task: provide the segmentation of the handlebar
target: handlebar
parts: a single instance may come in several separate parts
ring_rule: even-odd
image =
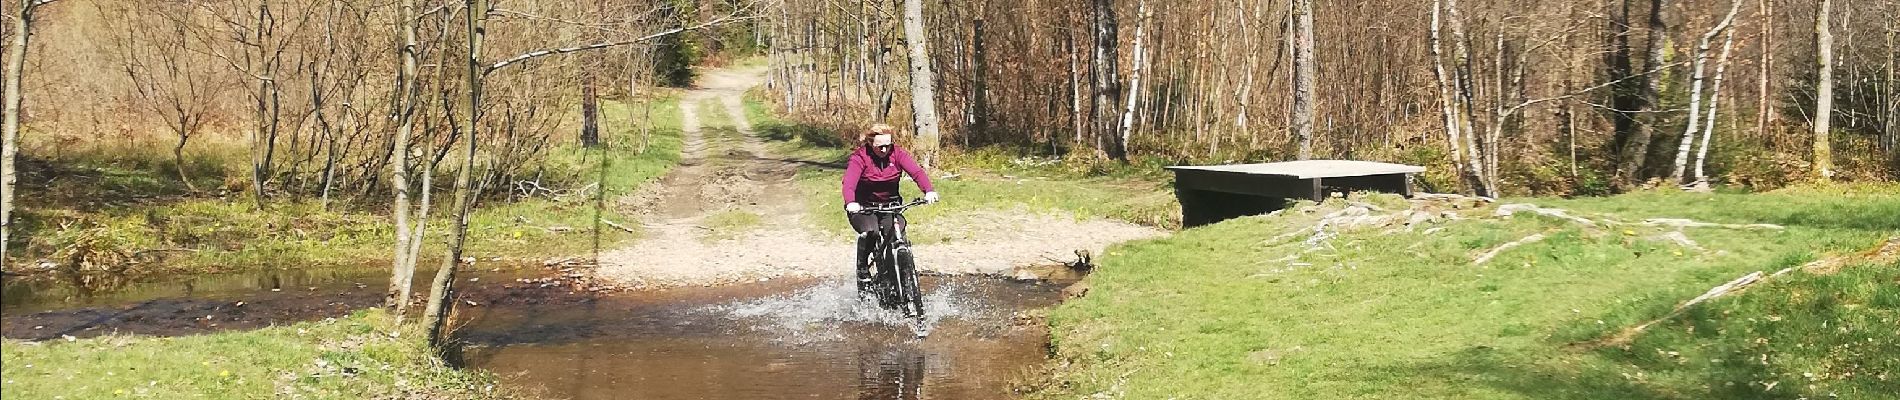
[[[910,208],[928,203],[923,200],[919,199],[906,204],[894,206],[880,207],[867,207],[856,213],[859,214],[866,214],[885,213],[892,214],[901,213]]]

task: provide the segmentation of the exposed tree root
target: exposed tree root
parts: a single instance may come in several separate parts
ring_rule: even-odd
[[[1711,223],[1696,221],[1685,219],[1663,218],[1645,219],[1642,225],[1681,228],[1718,228],[1748,230],[1753,230],[1757,229],[1766,230],[1780,230],[1785,229],[1783,226],[1771,224],[1731,224]]]
[[[1655,237],[1658,239],[1666,240],[1688,249],[1698,251],[1704,250],[1699,244],[1680,231],[1671,231]]]
[[[1545,208],[1539,207],[1533,204],[1521,203],[1516,204],[1508,204],[1499,206],[1494,214],[1496,217],[1510,217],[1518,213],[1525,212],[1566,220],[1582,225],[1593,227],[1599,225],[1596,221],[1572,215],[1566,210],[1551,208]]]
[[[1527,236],[1518,240],[1503,244],[1483,254],[1474,261],[1473,265],[1481,265],[1486,263],[1504,251],[1527,244],[1537,242],[1546,239],[1546,235],[1540,233]]]

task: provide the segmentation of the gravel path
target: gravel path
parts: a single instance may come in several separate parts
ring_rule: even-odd
[[[686,141],[684,161],[667,176],[621,203],[639,209],[648,235],[633,245],[601,254],[599,277],[639,287],[707,286],[784,277],[849,276],[852,267],[850,239],[811,230],[804,195],[793,181],[799,164],[774,159],[743,117],[743,93],[763,81],[764,69],[705,70],[696,89],[687,93],[682,103]],[[941,217],[931,225],[912,229],[954,229],[945,243],[919,244],[915,249],[921,268],[953,274],[1004,273],[1017,266],[1073,259],[1075,250],[1084,249],[1099,253],[1108,244],[1163,235],[1162,231],[1132,224],[1102,220],[1087,220],[1017,211],[988,211]],[[714,216],[744,212],[756,215],[762,223],[720,239],[706,238],[716,228],[709,223]],[[703,126],[699,103],[715,101],[729,117],[737,134],[723,126]]]

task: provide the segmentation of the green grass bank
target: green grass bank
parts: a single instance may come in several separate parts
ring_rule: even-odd
[[[1035,385],[1034,398],[1226,399],[1287,398],[1694,399],[1900,398],[1900,263],[1891,255],[1865,253],[1900,233],[1900,188],[1889,184],[1792,188],[1764,193],[1690,193],[1654,191],[1599,198],[1505,200],[1559,209],[1594,223],[1524,213],[1499,218],[1497,205],[1431,208],[1425,220],[1336,219],[1320,230],[1314,224],[1349,207],[1340,201],[1302,204],[1276,215],[1238,219],[1113,248],[1099,260],[1088,296],[1066,303],[1049,313],[1056,358],[1051,377]],[[1819,260],[1840,264],[1833,271],[1796,270],[1674,314],[1672,308],[1751,271],[1771,273]],[[1648,218],[1687,218],[1710,223],[1782,225],[1784,229],[1677,227],[1641,223]],[[1373,197],[1373,217],[1390,213],[1403,200]],[[1657,318],[1661,321],[1624,341],[1607,340]]]
[[[423,327],[413,323],[397,327],[391,316],[379,309],[370,309],[342,318],[248,331],[171,338],[118,336],[30,343],[8,339],[0,349],[0,397],[11,399],[97,399],[120,398],[176,399],[188,398],[229,399],[289,398],[332,399],[403,398],[452,399],[487,399],[519,397],[497,388],[494,376],[446,367],[424,341]]]

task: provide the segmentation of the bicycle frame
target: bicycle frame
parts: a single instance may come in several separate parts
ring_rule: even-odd
[[[908,209],[926,203],[922,201],[915,201],[907,204],[872,208],[861,210],[860,214],[880,215],[880,219],[886,216],[892,220],[888,227],[879,220],[877,245],[872,250],[871,259],[873,291],[882,307],[901,309],[908,317],[921,318],[923,314],[921,293],[918,283],[914,260],[911,254],[902,213]]]

